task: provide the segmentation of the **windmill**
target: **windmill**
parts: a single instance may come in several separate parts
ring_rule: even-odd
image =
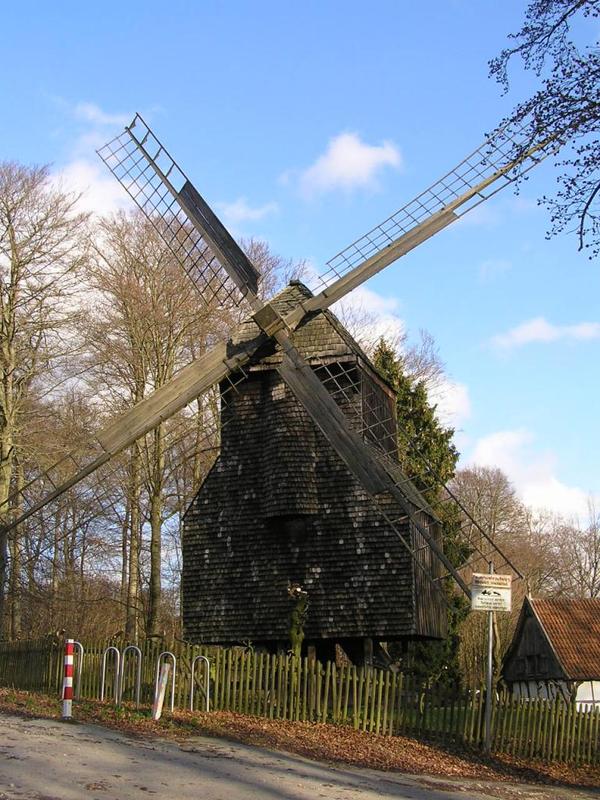
[[[248,317],[229,338],[181,370],[172,380],[105,427],[89,442],[85,453],[69,454],[27,484],[19,494],[20,515],[5,524],[9,530],[38,512],[84,479],[89,479],[90,491],[102,501],[102,472],[115,456],[218,384],[224,408],[268,349],[280,354],[273,368],[282,384],[327,443],[398,541],[430,591],[441,597],[443,581],[450,576],[460,591],[469,596],[466,574],[469,564],[456,567],[445,552],[435,507],[416,490],[385,446],[393,420],[393,412],[356,411],[351,389],[355,373],[325,366],[315,370],[296,344],[302,327],[357,287],[504,187],[512,184],[553,150],[551,141],[531,137],[530,126],[501,128],[459,165],[401,209],[332,258],[313,289],[279,301],[262,301],[259,296],[259,273],[139,114],[123,133],[99,150],[99,155],[154,226],[197,288],[199,301],[207,305],[232,302]],[[462,508],[472,561],[493,560],[497,570],[506,568],[520,574],[482,528]],[[443,498],[458,502],[445,486]],[[424,464],[434,483],[438,480],[429,464]]]

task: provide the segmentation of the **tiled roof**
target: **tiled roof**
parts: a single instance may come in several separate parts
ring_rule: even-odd
[[[600,679],[600,598],[595,599],[542,599],[530,600],[531,605],[551,644],[568,678],[574,680]]]

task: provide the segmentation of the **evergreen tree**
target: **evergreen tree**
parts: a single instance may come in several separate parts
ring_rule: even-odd
[[[459,537],[460,523],[460,511],[453,502],[443,502],[444,486],[454,475],[459,454],[452,440],[455,431],[440,424],[436,414],[436,406],[429,405],[425,381],[411,381],[392,346],[382,337],[374,352],[373,361],[379,372],[397,393],[398,457],[403,470],[432,505],[442,525],[445,552],[453,564],[458,566],[466,560],[468,552]],[[403,658],[404,666],[421,679],[442,681],[456,685],[460,680],[458,661],[459,627],[469,608],[465,598],[457,593],[450,579],[445,588],[448,604],[448,635],[445,641],[412,642]]]

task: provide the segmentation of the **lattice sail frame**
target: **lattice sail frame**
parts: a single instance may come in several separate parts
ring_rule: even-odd
[[[409,451],[422,468],[420,475],[409,475],[398,463],[398,449],[388,447],[385,436],[382,445],[374,446],[372,450],[375,457],[393,478],[396,486],[406,498],[408,511],[398,518],[391,518],[381,498],[372,496],[372,501],[399,538],[403,538],[400,528],[408,519],[418,528],[426,527],[424,533],[435,540],[443,506],[452,504],[458,512],[456,533],[462,544],[469,549],[469,557],[457,568],[467,583],[473,571],[487,571],[488,562],[492,561],[497,572],[505,569],[510,570],[517,579],[523,579],[522,573],[468,510],[452,490],[445,483],[421,451],[416,441],[410,438],[399,426],[397,430],[399,443],[404,450]],[[348,363],[341,371],[338,365],[319,365],[317,372],[322,382],[336,402],[350,415],[350,423],[361,435],[365,441],[381,441],[381,432],[394,422],[393,413],[385,419],[381,417],[379,404],[376,408],[370,406],[371,396],[363,393],[360,409],[354,401],[354,396],[361,391],[360,379],[354,364]],[[431,576],[434,582],[440,582],[452,576],[447,570],[442,570],[435,576]],[[417,552],[405,542],[413,556],[417,557]],[[365,421],[374,417],[377,421],[370,425]],[[419,490],[414,489],[416,481],[421,485]]]
[[[119,494],[115,495],[115,484],[122,482],[117,479],[124,468],[120,453],[107,454],[98,440],[93,439],[78,453],[71,452],[64,455],[23,487],[19,495],[13,495],[13,501],[19,500],[21,511],[18,517],[6,526],[7,530],[33,522],[39,530],[44,530],[44,515],[48,513],[47,508],[52,501],[47,493],[48,485],[53,487],[52,494],[57,493],[56,499],[73,490],[96,504],[98,517],[112,517],[116,519],[122,516],[124,497]],[[179,418],[165,430],[162,446],[165,459],[176,458],[179,469],[203,452],[213,450],[216,457],[224,424],[220,414],[209,409],[210,391],[193,400],[179,412]],[[51,550],[73,535],[77,531],[78,519],[71,524],[62,520],[62,534],[37,551],[34,559],[52,562]],[[247,377],[247,372],[239,368],[220,383],[219,390],[219,403],[226,402],[231,393],[238,391],[240,385]],[[193,404],[203,404],[207,412],[203,414],[201,435],[194,435],[185,417],[193,413]],[[20,563],[22,568],[27,567],[28,557],[22,536],[16,542],[20,552]],[[130,445],[143,447],[157,428],[153,428]],[[193,484],[190,488],[189,502],[199,487]],[[70,480],[77,475],[77,481]]]
[[[8,532],[31,518],[41,521],[44,510],[48,505],[70,490],[75,488],[97,502],[101,513],[116,512],[116,506],[111,496],[113,484],[110,479],[122,468],[118,457],[125,447],[114,451],[107,451],[98,438],[92,437],[79,448],[61,455],[49,466],[42,469],[17,492],[13,493],[9,499],[9,507],[20,509],[11,521],[5,520],[5,528]],[[210,394],[210,390],[194,398],[178,412],[182,415],[179,422],[166,431],[163,445],[166,456],[188,438],[189,431],[183,418],[190,413],[193,404],[203,403]],[[181,457],[187,461],[194,456],[194,448],[204,443],[220,439],[221,423],[218,415],[206,414],[203,419],[202,438],[189,445]],[[229,393],[238,391],[239,384],[246,379],[247,373],[239,366],[221,382],[220,397],[225,401]],[[156,425],[126,446],[132,447],[143,442],[157,429]]]
[[[540,133],[536,138],[534,121],[530,118],[515,124],[507,124],[490,135],[485,142],[444,176],[381,223],[373,228],[326,262],[325,269],[311,284],[311,288],[315,293],[321,291],[385,249],[429,219],[445,211],[452,210],[456,220],[507,186],[515,183],[542,160],[558,149],[558,144],[554,138],[546,138]]]
[[[180,263],[198,290],[199,296],[206,305],[240,304],[248,288],[255,294],[257,290],[258,271],[243,257],[242,274],[232,273],[228,256],[219,258],[215,251],[217,247],[213,236],[218,237],[223,226],[204,202],[181,169],[138,113],[131,124],[119,135],[98,150],[98,154],[140,210],[144,213]],[[197,223],[197,215],[210,218],[202,220],[202,230]]]

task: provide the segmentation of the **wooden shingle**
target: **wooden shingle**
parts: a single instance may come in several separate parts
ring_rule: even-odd
[[[444,636],[445,612],[438,594],[431,592],[402,543],[275,370],[282,356],[273,344],[262,350],[235,392],[229,392],[223,405],[221,452],[184,518],[182,590],[184,633],[189,640],[223,644],[286,642],[288,635],[291,604],[288,585],[298,583],[309,593],[309,611],[305,632],[307,641],[371,638],[381,640]],[[380,378],[357,344],[331,312],[321,312],[305,320],[294,333],[294,342],[302,355],[318,373],[322,365],[345,365],[339,370],[354,370],[347,395],[338,402],[361,415],[366,390],[378,398],[369,413],[382,413],[381,425],[374,424],[369,438],[389,451],[395,405],[393,390]],[[293,283],[272,302],[280,313],[285,313],[310,294],[302,284]],[[241,339],[257,336],[258,326],[251,320],[244,324]],[[389,515],[398,519],[403,513],[390,502]],[[406,521],[404,534],[409,541],[414,534]]]

